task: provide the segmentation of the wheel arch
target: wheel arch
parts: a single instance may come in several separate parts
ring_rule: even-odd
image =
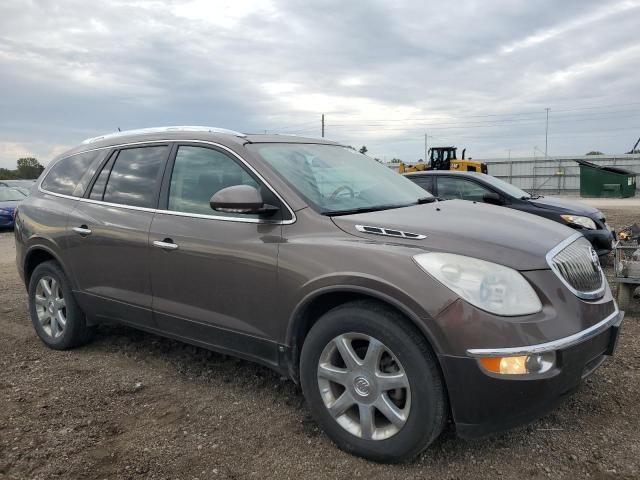
[[[25,286],[28,288],[31,276],[36,267],[42,263],[51,260],[56,261],[69,280],[72,280],[65,268],[58,255],[50,246],[40,243],[28,247],[23,263],[24,278]]]
[[[437,358],[437,346],[432,335],[428,331],[424,322],[416,312],[399,300],[379,291],[366,287],[350,285],[340,285],[321,288],[309,294],[296,306],[288,324],[286,341],[290,348],[289,373],[295,382],[299,383],[299,365],[301,348],[308,333],[315,323],[328,311],[342,304],[358,300],[368,300],[376,302],[400,314],[421,333]]]

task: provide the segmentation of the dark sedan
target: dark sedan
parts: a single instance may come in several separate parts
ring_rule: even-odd
[[[597,209],[578,202],[557,198],[530,194],[511,184],[492,176],[475,172],[429,171],[410,174],[405,175],[424,189],[441,199],[460,199],[499,205],[544,217],[566,225],[579,231],[590,241],[599,256],[607,255],[612,249],[614,236],[605,222],[604,214]]]
[[[14,213],[18,203],[25,199],[28,196],[20,190],[10,187],[0,186],[0,229],[9,228],[13,228],[14,224]]]

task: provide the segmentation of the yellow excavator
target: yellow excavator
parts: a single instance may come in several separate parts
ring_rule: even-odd
[[[463,149],[461,159],[457,159],[457,147],[434,147],[429,149],[430,159],[429,164],[420,162],[411,165],[400,162],[398,171],[400,174],[430,170],[477,171],[475,172],[487,173],[487,164],[476,160],[469,159],[465,159],[465,155],[466,149]]]

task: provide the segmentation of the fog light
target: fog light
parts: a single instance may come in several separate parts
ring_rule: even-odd
[[[555,352],[546,352],[544,353],[519,356],[497,357],[484,357],[479,360],[484,369],[490,372],[507,375],[518,375],[543,373],[548,371],[555,365]]]

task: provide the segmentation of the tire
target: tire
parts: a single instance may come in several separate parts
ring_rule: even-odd
[[[48,261],[40,264],[35,268],[31,276],[28,290],[29,306],[31,318],[35,331],[43,342],[52,349],[61,350],[69,349],[86,343],[89,339],[92,331],[87,325],[85,316],[78,305],[73,295],[68,279],[57,263],[53,261]]]
[[[447,419],[448,407],[444,384],[435,355],[421,333],[400,314],[375,301],[355,301],[335,308],[326,313],[313,325],[304,342],[301,353],[300,372],[302,390],[315,420],[338,447],[350,453],[379,462],[400,462],[412,459],[437,438],[443,429]],[[348,344],[364,366],[354,363],[353,356],[349,362],[354,367],[350,368],[345,358],[349,357]],[[385,415],[379,407],[389,414],[388,403],[393,402],[397,415]],[[340,412],[355,399],[356,403],[344,412]],[[391,378],[381,379],[385,373],[395,378],[391,384]],[[373,352],[382,352],[381,356],[366,355]],[[389,389],[391,385],[403,385],[399,388]],[[373,423],[368,421],[372,412]]]

